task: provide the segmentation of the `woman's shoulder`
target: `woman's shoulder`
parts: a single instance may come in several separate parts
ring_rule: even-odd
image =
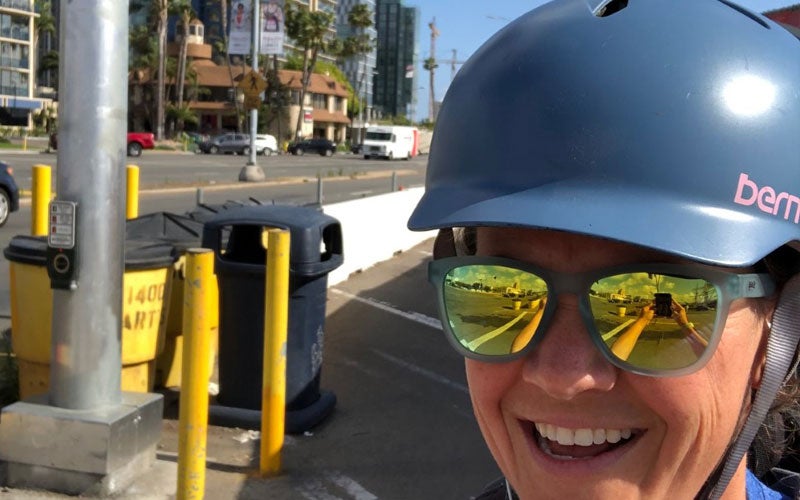
[[[766,483],[756,477],[753,473],[748,470],[747,477],[747,500],[792,500],[800,498],[800,476],[797,472],[776,468],[770,470],[765,479]]]

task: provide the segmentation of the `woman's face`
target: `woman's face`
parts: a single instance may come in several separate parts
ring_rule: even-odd
[[[754,312],[753,303],[743,299],[733,302],[719,346],[712,359],[700,370],[684,377],[658,378],[629,374],[611,365],[593,344],[579,315],[577,296],[561,294],[558,307],[541,343],[523,359],[494,365],[467,359],[466,368],[475,413],[486,441],[500,468],[523,499],[623,499],[693,498],[723,454],[736,427],[750,387],[758,382],[761,370],[753,369],[765,328],[763,316]],[[513,258],[557,271],[575,272],[628,263],[677,261],[664,254],[624,244],[561,232],[502,228],[482,228],[478,230],[478,254]],[[557,434],[574,436],[577,429],[621,431],[623,438],[619,443],[585,447],[561,445],[539,437],[535,429],[536,424],[554,426]],[[744,469],[742,465],[727,490],[724,498],[744,498]]]

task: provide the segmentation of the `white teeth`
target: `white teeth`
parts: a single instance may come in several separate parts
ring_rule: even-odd
[[[574,444],[578,446],[589,446],[593,444],[593,431],[590,429],[579,429],[575,431],[574,438]]]
[[[634,434],[631,428],[621,429],[591,429],[587,428],[577,429],[562,428],[551,424],[539,423],[535,424],[536,429],[540,435],[550,441],[554,441],[561,445],[570,446],[574,445],[579,446],[587,446],[603,444],[607,442],[612,444],[617,443],[624,439],[628,439]]]
[[[593,444],[601,444],[605,443],[606,439],[606,436],[605,429],[595,429],[593,432]]]
[[[561,445],[571,445],[575,444],[574,439],[574,431],[564,428],[557,427],[557,442]]]

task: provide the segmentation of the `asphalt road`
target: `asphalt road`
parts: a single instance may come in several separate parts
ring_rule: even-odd
[[[140,189],[169,187],[204,186],[237,183],[239,174],[249,157],[233,155],[213,155],[147,150],[138,158],[127,157],[127,163],[140,166]],[[307,154],[303,156],[279,155],[257,157],[257,164],[263,171],[268,181],[296,178],[314,179],[318,177],[325,179],[362,177],[379,172],[389,172],[396,171],[400,174],[416,173],[415,185],[421,185],[424,181],[423,175],[428,156],[420,156],[408,161],[367,160],[353,154],[337,154],[331,157]],[[58,155],[31,148],[29,152],[17,152],[10,150],[0,150],[0,158],[14,167],[16,180],[22,189],[31,189],[31,166],[38,164],[50,165],[53,169],[52,175],[54,186],[57,177]]]

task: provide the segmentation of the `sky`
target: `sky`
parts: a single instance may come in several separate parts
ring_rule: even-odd
[[[454,48],[458,60],[466,60],[493,34],[511,21],[545,2],[540,0],[404,0],[405,6],[417,6],[420,10],[419,57],[420,61],[417,66],[417,90],[418,100],[414,114],[416,120],[427,118],[429,97],[429,73],[423,69],[422,62],[430,56],[430,30],[427,25],[434,17],[439,35],[436,39],[436,59],[440,62],[435,74],[435,100],[440,101],[444,95],[451,79],[451,62]],[[799,3],[800,0],[737,0],[737,4],[757,12],[763,12]]]

